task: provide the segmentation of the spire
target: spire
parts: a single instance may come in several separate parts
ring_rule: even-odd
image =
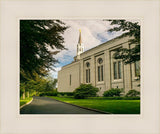
[[[79,29],[79,39],[78,43],[81,44],[82,43],[81,34],[81,29]]]
[[[75,60],[79,60],[80,58],[80,54],[84,52],[84,48],[81,37],[81,30],[79,28],[79,38],[77,46],[77,56]]]

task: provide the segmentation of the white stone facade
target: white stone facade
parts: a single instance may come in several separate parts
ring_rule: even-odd
[[[81,83],[85,83],[87,84],[91,83],[92,85],[97,87],[100,89],[99,94],[100,96],[103,95],[103,92],[112,88],[122,88],[124,89],[124,93],[127,93],[129,90],[134,89],[140,91],[140,82],[141,81],[137,80],[136,74],[135,63],[129,64],[123,64],[121,60],[116,60],[113,58],[114,50],[121,47],[126,48],[127,48],[131,47],[128,42],[130,38],[128,37],[118,37],[116,38],[111,40],[98,46],[91,49],[82,53],[81,53],[79,58],[75,57],[73,62],[70,64],[63,67],[62,68],[58,73],[58,91],[61,92],[72,92],[76,89],[75,88],[79,87]]]

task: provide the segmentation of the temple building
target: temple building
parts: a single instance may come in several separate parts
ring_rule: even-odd
[[[81,30],[79,33],[79,38],[77,46],[77,54],[74,58],[74,60],[72,63],[62,67],[62,68],[58,73],[58,91],[61,92],[73,92],[76,88],[80,86],[81,83],[90,84],[99,88],[100,90],[98,94],[101,96],[103,95],[103,92],[112,88],[123,88],[124,90],[124,94],[126,94],[129,90],[134,89],[138,91],[140,91],[140,80],[138,80],[138,76],[140,72],[140,66],[139,62],[129,64],[125,64],[120,60],[114,59],[113,57],[113,53],[114,55],[116,49],[121,47],[126,48],[130,48],[134,46],[129,45],[129,41],[130,37],[126,37],[120,36],[104,43],[97,46],[86,51],[84,51],[84,46],[82,42],[81,34]]]

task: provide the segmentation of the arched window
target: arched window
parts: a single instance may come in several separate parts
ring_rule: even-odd
[[[102,58],[98,58],[98,63],[100,64],[104,63],[103,62]]]
[[[86,64],[87,69],[86,67],[86,83],[90,83],[90,63],[88,61]]]
[[[98,58],[97,63],[98,61],[98,81],[103,81],[103,71],[104,73],[103,68],[103,59],[102,58]]]
[[[90,63],[88,61],[86,64],[86,67],[90,67]]]

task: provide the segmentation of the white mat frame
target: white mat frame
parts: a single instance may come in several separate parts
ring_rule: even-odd
[[[9,1],[1,1],[0,10],[0,38],[1,36],[0,45],[1,43],[0,52],[0,76],[1,80],[0,103],[0,130],[1,134],[78,134],[160,134],[160,92],[159,80],[160,58],[159,52],[160,39],[159,41],[160,33],[160,2],[157,0],[114,0],[111,1],[107,0],[88,0],[86,1],[82,0],[76,1],[72,0],[68,1],[55,1],[51,0],[45,1],[40,0],[30,1],[17,1],[11,0]],[[141,66],[142,64],[141,73],[141,91],[142,95],[141,100],[141,115],[23,115],[19,115],[19,19],[56,19],[103,19],[107,18],[114,19],[140,19],[141,21],[142,42],[141,49]]]

